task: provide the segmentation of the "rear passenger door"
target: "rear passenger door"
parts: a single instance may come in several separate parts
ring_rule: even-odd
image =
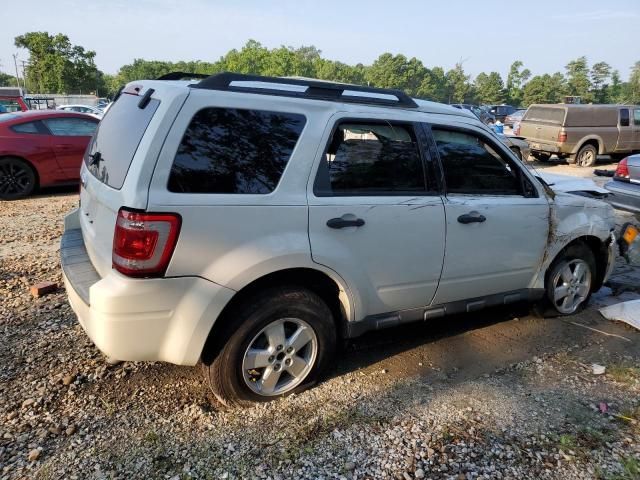
[[[78,118],[49,118],[42,121],[52,134],[51,141],[51,146],[55,154],[58,163],[66,178],[71,179],[77,179],[80,175],[80,169],[84,153],[89,142],[98,124],[97,120]]]
[[[463,128],[433,125],[427,128],[431,133],[432,147],[439,157],[442,168],[446,192],[444,204],[447,226],[446,251],[443,270],[434,304],[441,304],[519,290],[528,288],[543,258],[549,227],[549,206],[547,200],[519,164],[499,141],[480,129],[470,126]]]
[[[424,133],[416,123],[378,118],[356,118],[335,116],[321,144],[322,149],[311,178],[308,194],[309,210],[309,235],[313,260],[337,272],[354,291],[356,299],[356,318],[422,307],[430,304],[438,285],[444,253],[445,225],[443,204],[436,187],[423,146]]]

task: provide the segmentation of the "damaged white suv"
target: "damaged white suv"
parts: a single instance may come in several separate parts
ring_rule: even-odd
[[[309,80],[221,74],[195,81],[168,79],[135,82],[126,86],[100,124],[87,151],[81,173],[80,207],[66,217],[60,255],[69,299],[84,329],[100,350],[114,359],[195,365],[201,360],[210,386],[221,400],[232,405],[272,399],[310,386],[333,359],[338,340],[357,336],[367,331],[523,300],[542,301],[559,314],[574,314],[607,279],[614,261],[613,209],[603,202],[575,195],[555,193],[535,178],[502,142],[469,113],[448,106],[411,99],[401,92]]]

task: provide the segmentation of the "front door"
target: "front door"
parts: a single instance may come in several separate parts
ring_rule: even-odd
[[[447,222],[446,254],[440,284],[433,303],[440,304],[529,288],[543,258],[549,229],[549,203],[518,163],[500,142],[479,129],[472,127],[462,129],[433,125],[430,132],[444,172],[446,195],[444,203]]]
[[[423,307],[430,303],[436,291],[444,257],[445,223],[443,203],[427,171],[430,167],[424,155],[420,138],[425,134],[409,122],[360,119],[338,119],[327,137],[326,147],[319,162],[316,176],[310,181],[309,204],[309,234],[313,260],[337,272],[354,289],[356,320],[367,316]]]
[[[51,133],[51,147],[54,152],[57,161],[65,177],[70,180],[79,178],[80,171],[83,155],[91,137],[98,123],[97,119],[88,119],[73,117],[61,117],[42,120]]]

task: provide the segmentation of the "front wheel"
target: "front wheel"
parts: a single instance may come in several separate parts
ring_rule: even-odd
[[[36,185],[36,178],[33,169],[24,161],[18,158],[9,157],[0,159],[0,199],[5,200],[14,200],[26,197],[32,193]]]
[[[549,268],[546,277],[546,306],[550,308],[552,314],[561,315],[569,315],[577,312],[586,305],[591,295],[596,273],[596,267],[594,255],[586,245],[578,244],[569,247],[556,258]]]
[[[249,300],[231,316],[238,321],[236,330],[228,333],[226,344],[211,363],[204,366],[204,373],[213,392],[222,403],[229,406],[243,406],[270,400],[305,389],[317,379],[334,355],[336,344],[336,330],[331,311],[323,300],[313,292],[302,288],[289,287],[268,290]]]

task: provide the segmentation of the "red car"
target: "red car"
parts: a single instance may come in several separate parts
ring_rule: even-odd
[[[25,112],[0,114],[0,200],[12,200],[27,196],[39,187],[77,183],[84,152],[100,120],[92,116],[78,113],[48,110],[41,111],[32,110]]]

